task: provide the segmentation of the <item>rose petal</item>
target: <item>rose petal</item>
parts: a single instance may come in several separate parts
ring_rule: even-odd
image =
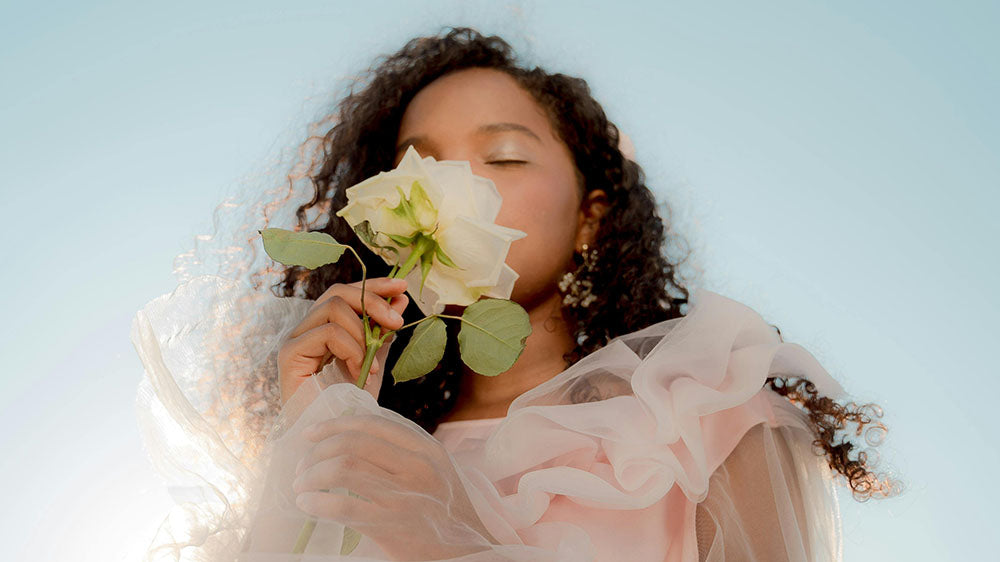
[[[498,235],[506,237],[510,241],[518,240],[527,236],[527,233],[519,230],[490,223],[486,223],[488,228],[498,234]]]
[[[494,223],[498,214],[502,203],[502,198],[493,181],[479,176],[473,176],[473,183],[471,191],[473,203],[476,209],[476,217],[486,222]]]
[[[472,195],[470,186],[472,182],[472,175],[469,163],[461,161],[440,161],[426,167],[433,181],[443,192],[447,204],[441,206],[439,212],[439,220],[442,226],[450,225],[458,216],[466,216],[478,218],[476,214],[476,208],[472,200]]]
[[[396,235],[408,237],[413,235],[417,230],[416,225],[411,221],[398,216],[393,213],[389,206],[383,205],[375,210],[373,219],[371,223],[374,229],[389,235]]]
[[[493,181],[473,174],[468,161],[436,161],[431,157],[423,157],[410,145],[396,169],[376,175],[347,189],[349,204],[336,213],[354,227],[367,219],[374,230],[382,233],[409,237],[413,235],[417,225],[392,213],[390,209],[400,204],[400,192],[410,200],[414,182],[419,182],[434,209],[427,208],[424,214],[430,222],[436,209],[437,215],[435,238],[443,250],[461,269],[450,268],[435,259],[428,275],[420,299],[421,270],[415,267],[407,276],[408,292],[425,315],[440,313],[448,303],[464,306],[474,303],[485,294],[499,298],[508,298],[518,275],[504,263],[511,242],[527,236],[525,232],[494,224],[502,199]],[[393,265],[397,259],[394,254],[373,248],[387,264]],[[399,250],[400,264],[412,254],[411,247]],[[379,241],[387,238],[379,235]]]
[[[426,280],[425,291],[429,286],[439,297],[439,304],[446,305],[450,304],[462,306],[466,306],[475,302],[481,297],[484,288],[472,286],[462,279],[445,273],[442,267],[431,271]]]
[[[420,181],[422,186],[427,194],[428,198],[436,209],[441,209],[445,195],[440,185],[434,180],[430,169],[425,163],[426,158],[422,159],[414,147],[410,145],[396,170],[400,173],[412,178],[404,189],[408,196],[414,179]]]
[[[507,237],[498,235],[497,231],[491,228],[496,225],[482,223],[465,217],[458,217],[458,220],[434,237],[448,256],[462,269],[458,270],[452,268],[447,274],[464,280],[470,286],[493,286],[499,277],[501,267],[509,250],[510,242]]]
[[[501,299],[509,299],[516,281],[519,277],[518,273],[504,263],[497,283],[494,287],[488,290],[483,294],[486,296]]]
[[[405,276],[408,285],[407,292],[418,307],[425,316],[442,313],[446,305],[441,302],[437,292],[427,284],[424,285],[422,293],[423,298],[420,297],[421,272],[419,267],[416,267]]]
[[[377,199],[383,199],[389,206],[394,207],[399,204],[399,192],[395,189],[397,185],[403,188],[404,193],[408,194],[413,181],[422,179],[422,177],[412,173],[402,172],[394,170],[389,172],[382,172],[348,188],[345,192],[349,201],[357,203]]]

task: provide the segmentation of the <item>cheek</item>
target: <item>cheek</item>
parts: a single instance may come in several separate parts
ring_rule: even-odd
[[[573,245],[578,218],[579,204],[578,188],[574,176],[568,172],[562,174],[553,174],[544,178],[540,185],[536,186],[540,195],[536,208],[536,213],[540,221],[550,232],[554,242],[562,241],[566,245]]]
[[[575,189],[575,184],[568,186],[555,184],[540,177],[538,181],[519,185],[518,189],[506,192],[497,220],[498,224],[526,232],[527,236],[512,243],[506,262],[525,278],[525,282],[531,285],[561,273],[566,261],[573,253],[577,223],[577,198],[570,188]]]
[[[540,244],[558,244],[565,239],[572,238],[575,233],[577,219],[576,196],[565,186],[558,186],[540,177],[538,181],[524,182],[515,189],[502,192],[504,196],[502,205],[496,221],[500,225],[521,230],[529,234],[522,241],[531,244],[530,240]]]

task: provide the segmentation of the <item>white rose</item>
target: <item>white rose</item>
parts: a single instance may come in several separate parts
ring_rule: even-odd
[[[422,259],[429,268],[425,278],[419,262],[406,276],[408,292],[425,315],[441,313],[448,304],[467,306],[484,296],[505,299],[509,298],[518,274],[504,263],[511,242],[526,236],[524,232],[494,224],[503,199],[491,180],[473,174],[467,161],[436,161],[431,157],[422,158],[411,145],[397,168],[388,172],[382,172],[347,189],[348,204],[336,213],[354,227],[367,220],[376,234],[375,243],[398,247],[400,265],[410,257],[417,239],[425,248],[432,241],[436,246]],[[395,265],[397,257],[391,252],[368,245],[390,265]],[[458,268],[447,265],[448,258]]]

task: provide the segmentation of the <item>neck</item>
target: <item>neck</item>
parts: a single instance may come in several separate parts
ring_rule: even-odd
[[[465,367],[462,375],[462,388],[455,407],[442,421],[451,421],[505,417],[509,406],[516,397],[563,372],[567,367],[562,356],[576,346],[562,313],[560,292],[554,291],[549,296],[527,311],[532,331],[526,340],[526,346],[510,370],[496,376],[490,377],[477,374]]]

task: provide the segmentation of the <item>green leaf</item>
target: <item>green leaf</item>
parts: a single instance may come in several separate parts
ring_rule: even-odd
[[[303,266],[309,269],[315,269],[324,265],[337,262],[344,252],[347,246],[337,243],[334,238],[327,234],[320,232],[298,232],[277,228],[267,228],[259,232],[262,237],[265,251],[271,258],[285,265],[294,266]]]
[[[414,239],[419,236],[419,232],[412,236],[408,237],[400,235],[390,234],[386,234],[387,238],[388,237],[401,247],[408,247],[413,244]]]
[[[415,180],[411,186],[410,199],[411,205],[417,206],[422,205],[431,210],[435,210],[429,198],[419,181]]]
[[[446,266],[458,269],[465,269],[463,268],[459,268],[452,260],[443,250],[440,245],[436,243],[435,246],[435,254],[439,261]]]
[[[397,184],[396,188],[400,195],[400,203],[395,207],[390,209],[392,214],[402,220],[406,221],[416,229],[420,229],[420,226],[410,202],[406,197],[405,192]]]
[[[376,232],[372,229],[370,221],[365,220],[354,227],[354,230],[361,240],[368,246],[388,250],[398,256],[398,250],[394,247],[387,245],[381,245],[376,242]]]
[[[370,221],[365,220],[355,225],[354,230],[361,240],[367,244],[373,246],[379,246],[375,242],[375,233],[371,226]]]
[[[402,352],[393,368],[392,373],[394,384],[414,379],[427,374],[437,366],[444,354],[447,339],[445,323],[441,318],[435,316],[418,323],[409,342]]]
[[[509,300],[488,298],[478,301],[468,306],[462,314],[463,321],[458,336],[462,361],[475,372],[487,376],[495,376],[509,369],[514,363],[523,351],[526,339],[532,330],[527,313],[521,306]]]
[[[411,209],[418,224],[421,230],[428,228],[437,222],[438,213],[419,181],[414,181],[411,187],[410,196]]]
[[[433,261],[433,252],[427,251],[420,256],[421,262],[421,283],[418,293],[421,299],[422,297],[422,290],[427,277],[432,269]]]

